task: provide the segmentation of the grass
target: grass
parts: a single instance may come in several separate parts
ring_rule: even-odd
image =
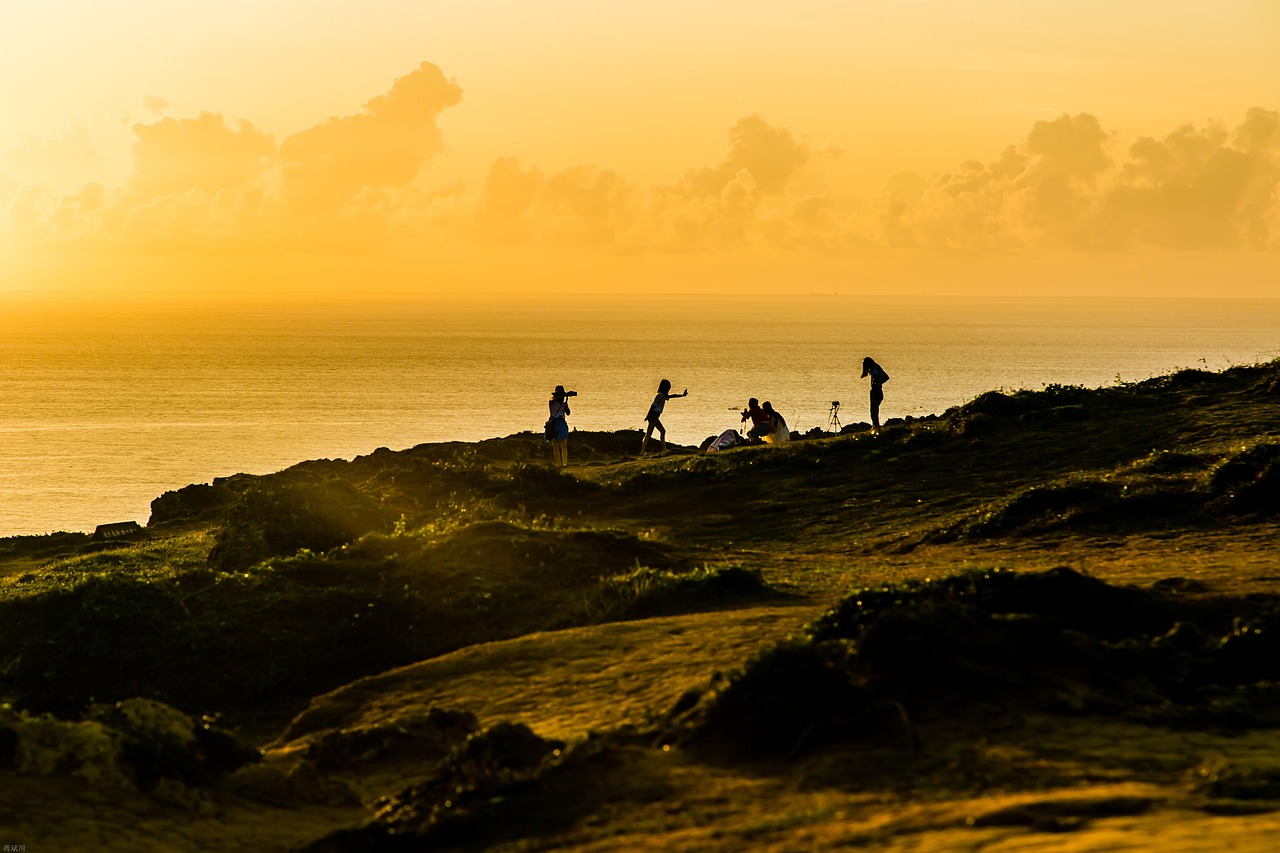
[[[967,565],[1044,565],[1063,560],[1062,542],[1248,528],[1275,517],[1280,472],[1280,424],[1273,415],[1280,395],[1280,365],[1273,363],[1210,373],[1195,370],[1103,390],[1053,386],[1038,392],[988,393],[943,415],[889,426],[879,435],[860,433],[703,455],[683,447],[656,458],[636,459],[634,431],[576,435],[584,464],[565,472],[545,464],[540,437],[525,434],[474,444],[424,445],[401,453],[384,450],[350,461],[318,460],[263,477],[239,476],[165,495],[144,541],[102,547],[82,536],[26,537],[0,542],[0,693],[28,707],[73,712],[85,703],[137,694],[167,699],[192,712],[272,706],[284,709],[352,678],[463,646],[555,627],[731,606],[788,591],[832,600],[858,583],[948,575]]]
[[[746,601],[757,601],[775,594],[764,581],[761,572],[738,565],[701,566],[684,572],[663,571],[639,566],[629,573],[602,578],[584,606],[585,622],[592,623],[722,608]]]
[[[1275,794],[1278,699],[1275,538],[1280,529],[1280,363],[1209,373],[1196,370],[1101,390],[1066,387],[985,394],[938,417],[891,424],[877,437],[865,432],[706,455],[680,447],[659,458],[635,459],[635,432],[575,436],[576,467],[551,469],[538,436],[377,452],[351,461],[316,460],[264,477],[239,476],[167,494],[141,541],[99,544],[80,534],[0,540],[0,699],[75,718],[91,702],[142,695],[240,723],[261,715],[273,735],[310,697],[339,686],[298,717],[324,763],[375,787],[405,846],[486,839],[510,847],[627,844],[732,850],[754,841],[791,849],[999,842],[993,834],[1070,827],[1088,841],[1088,821],[1124,804],[1112,782],[1157,786],[1179,810],[1147,839],[1162,838],[1206,798],[1229,810]],[[391,842],[376,820],[347,841]],[[436,706],[458,715],[446,738],[431,721]],[[404,777],[359,774],[404,759]],[[1034,799],[1054,790],[1071,796],[1066,807]],[[547,755],[550,734],[567,742]]]

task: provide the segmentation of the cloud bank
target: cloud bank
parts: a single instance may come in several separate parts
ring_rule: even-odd
[[[124,186],[112,189],[91,182],[77,192],[56,196],[37,184],[14,190],[9,207],[9,229],[24,240],[42,245],[85,250],[119,250],[148,253],[230,254],[371,252],[381,248],[388,231],[388,212],[443,145],[437,118],[444,109],[459,102],[462,90],[435,66],[425,62],[354,115],[334,117],[276,143],[272,136],[244,119],[230,126],[222,115],[206,111],[193,118],[168,118],[133,125],[132,170]]]
[[[169,105],[154,95],[143,100],[154,120],[132,124],[132,169],[121,186],[83,181],[75,192],[54,193],[38,176],[76,177],[99,161],[83,127],[49,143],[26,137],[0,161],[0,226],[11,243],[53,250],[225,256],[375,254],[389,249],[425,253],[450,245],[566,247],[614,255],[771,251],[832,255],[913,251],[988,254],[1052,250],[1094,255],[1134,250],[1273,251],[1280,249],[1280,112],[1251,108],[1237,126],[1184,124],[1160,138],[1143,137],[1122,149],[1114,132],[1088,112],[1044,120],[990,159],[965,161],[949,173],[927,176],[906,172],[892,178],[877,197],[859,199],[832,185],[829,166],[834,153],[754,114],[728,128],[724,155],[716,162],[692,167],[666,185],[640,185],[607,167],[585,164],[550,173],[518,159],[519,152],[493,162],[482,177],[434,175],[429,167],[445,148],[438,118],[463,97],[458,84],[426,62],[351,115],[332,117],[280,141],[255,124],[208,112],[185,118],[162,116]]]
[[[1135,248],[1222,250],[1280,248],[1280,230],[1276,229],[1280,181],[1280,113],[1253,108],[1233,131],[1217,123],[1198,128],[1187,123],[1160,139],[1145,137],[1133,143],[1118,162],[1111,154],[1113,134],[1104,130],[1096,117],[1084,114],[1037,122],[1023,143],[1009,147],[991,163],[972,162],[893,198],[884,221],[884,233],[894,244],[959,249],[1000,249],[1046,247],[1101,251]]]

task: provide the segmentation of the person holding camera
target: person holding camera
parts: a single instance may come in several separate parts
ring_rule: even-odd
[[[567,466],[568,457],[567,446],[568,428],[566,418],[570,413],[570,408],[567,402],[567,397],[577,396],[577,392],[564,390],[563,385],[557,385],[554,390],[549,401],[549,419],[547,425],[555,465],[562,468]]]
[[[747,433],[747,438],[761,440],[772,431],[772,420],[769,414],[759,407],[758,398],[750,398],[747,408],[742,411],[742,423],[751,420],[753,426]]]
[[[688,396],[687,387],[681,394],[670,394],[671,384],[668,379],[662,379],[659,385],[657,393],[645,417],[647,425],[646,431],[642,441],[640,456],[645,455],[650,438],[655,428],[659,431],[662,451],[665,451],[665,428],[660,419],[667,400]]]

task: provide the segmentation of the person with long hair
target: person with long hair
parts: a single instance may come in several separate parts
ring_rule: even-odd
[[[660,435],[661,449],[665,451],[665,440],[666,430],[660,419],[667,400],[688,396],[688,391],[687,387],[681,394],[670,394],[671,384],[668,379],[663,379],[660,383],[655,397],[645,417],[647,425],[646,431],[642,441],[640,456],[645,455],[650,438],[656,427]]]
[[[879,414],[879,408],[883,398],[882,385],[889,380],[889,374],[869,356],[863,359],[861,378],[871,377],[870,396],[870,414],[872,422],[872,434],[878,434],[880,429]]]
[[[769,401],[765,401],[762,405],[762,409],[769,417],[771,428],[769,432],[764,438],[766,442],[774,444],[788,441],[790,437],[789,430],[784,417],[774,409]]]
[[[570,408],[567,402],[567,393],[562,385],[557,385],[554,390],[549,401],[549,418],[547,427],[549,431],[554,464],[561,468],[567,466],[568,458],[567,446],[568,428],[566,418],[570,413]]]

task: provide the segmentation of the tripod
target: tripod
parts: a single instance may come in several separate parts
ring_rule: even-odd
[[[839,401],[833,401],[829,410],[828,431],[836,433],[840,433],[842,427],[839,415],[839,411],[840,405]]]

